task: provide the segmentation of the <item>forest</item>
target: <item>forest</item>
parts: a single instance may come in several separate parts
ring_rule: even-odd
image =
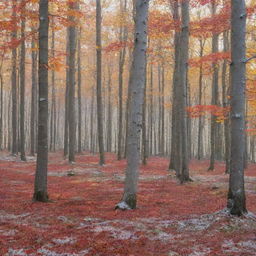
[[[203,256],[256,256],[256,0],[0,0],[0,231],[0,256]]]

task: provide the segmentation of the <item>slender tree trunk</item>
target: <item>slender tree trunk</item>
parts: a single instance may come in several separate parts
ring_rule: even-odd
[[[21,24],[21,36],[22,40],[21,45],[20,64],[20,150],[21,156],[20,154],[21,161],[26,161],[25,148],[25,140],[26,142],[25,135],[25,64],[25,53],[26,55],[25,48],[25,23],[24,10],[22,10],[22,15],[23,13]],[[22,7],[25,8],[25,7],[26,6]]]
[[[230,116],[229,113],[224,121],[224,125],[225,145],[225,156],[226,168],[225,173],[230,173]],[[227,78],[226,80],[227,72],[227,60],[224,60],[222,70],[222,81],[223,101],[223,107],[226,108],[230,105],[230,103],[228,97]],[[228,43],[229,45],[228,38],[228,31],[227,31],[223,33],[223,46],[224,52],[227,52],[229,50]]]
[[[12,82],[12,155],[16,155],[18,151],[17,138],[17,71],[16,73],[17,67],[17,63],[16,65],[17,59],[17,49],[14,47],[12,50],[12,74],[11,78]],[[17,4],[17,0],[12,0],[13,9],[12,16],[12,17],[14,24],[17,22],[16,11]],[[17,38],[17,32],[18,31],[14,30],[11,36],[14,42]]]
[[[203,128],[202,117],[200,114],[199,118],[198,131],[198,141],[197,156],[198,160],[201,160],[203,156]],[[203,68],[202,64],[200,64],[199,79],[199,104],[201,107],[202,103],[203,83]],[[200,37],[200,58],[204,57],[203,56],[205,40],[203,41],[202,37],[201,39]]]
[[[179,146],[178,127],[177,122],[178,124],[177,115],[177,111],[178,106],[177,105],[178,98],[177,91],[178,93],[179,79],[180,57],[180,34],[179,27],[176,27],[175,31],[174,40],[175,53],[174,57],[174,61],[175,65],[174,66],[173,77],[172,94],[173,92],[172,99],[172,118],[171,149],[171,155],[170,159],[169,170],[175,170],[177,176],[179,176],[179,160],[178,156]],[[173,4],[173,18],[176,23],[179,24],[180,20],[179,11],[179,4],[177,0],[175,0]]]
[[[36,142],[35,144],[36,130],[36,125],[37,105],[37,99],[38,95],[37,94],[37,78],[36,74],[37,70],[37,54],[35,50],[35,39],[33,36],[31,44],[32,50],[32,70],[31,74],[32,78],[32,84],[31,101],[30,128],[30,136],[31,144],[30,153],[33,157],[35,154],[35,148]]]
[[[245,43],[246,31],[246,8],[244,0],[232,0],[231,3],[231,52],[231,58],[232,62],[230,66],[231,70],[231,85],[232,83],[231,92],[231,164],[228,199],[228,207],[232,215],[240,216],[247,212],[246,207],[246,201],[244,185],[244,154],[245,148],[244,144],[245,128],[245,92],[246,76],[245,78],[246,70],[245,61],[246,55],[245,53],[246,49]]]
[[[146,116],[147,102],[146,98],[147,86],[147,54],[145,57],[145,77],[144,94],[143,108],[142,119],[142,161],[143,165],[145,165],[147,164],[148,152],[147,133],[146,132]]]
[[[80,29],[78,37],[78,47],[77,64],[77,68],[78,66],[77,73],[78,91],[78,129],[78,153],[82,153],[82,111],[81,86],[82,81],[81,70],[81,26]]]
[[[187,87],[188,57],[189,35],[189,0],[184,0],[181,5],[182,21],[182,27],[180,41],[180,93],[179,98],[180,102],[179,104],[180,108],[179,111],[180,117],[179,115],[180,127],[180,137],[181,135],[180,141],[182,150],[179,152],[183,155],[179,155],[181,164],[179,170],[180,168],[180,174],[179,178],[182,184],[183,183],[191,180],[189,176],[189,172],[188,161],[189,163],[188,154],[188,145],[187,122],[187,116],[186,112],[187,104]]]
[[[162,101],[161,103],[162,109],[161,114],[162,112],[161,119],[161,129],[162,127],[161,134],[161,152],[164,156],[165,152],[165,140],[166,136],[165,131],[165,99],[164,95],[165,91],[165,68],[163,63],[162,66],[162,80],[161,97]]]
[[[66,60],[66,82],[65,101],[65,118],[64,135],[64,157],[67,157],[69,150],[69,57],[70,53],[69,40],[69,26],[67,29],[67,33],[66,50],[66,55],[67,53]]]
[[[142,108],[144,95],[145,77],[145,58],[147,47],[147,27],[148,11],[149,1],[141,0],[136,0],[136,12],[134,42],[133,60],[130,83],[131,95],[129,107],[129,117],[127,153],[127,163],[128,163],[126,171],[124,193],[121,201],[116,207],[122,209],[132,209],[136,208],[137,198],[137,187],[139,170],[140,152],[139,148],[140,140],[140,136],[142,125]]]
[[[210,165],[208,169],[208,171],[213,171],[215,167],[216,149],[217,125],[216,121],[216,117],[212,113],[211,120],[211,140],[210,138],[211,144],[211,150]],[[212,96],[211,105],[213,106],[217,106],[218,98],[218,78],[219,72],[218,67],[216,63],[213,63],[213,69],[212,88]],[[217,53],[218,51],[218,46],[219,36],[215,33],[212,38],[212,53]],[[215,0],[212,3],[212,15],[215,15],[217,6]]]
[[[123,133],[123,75],[124,67],[126,52],[126,46],[125,46],[120,50],[119,57],[119,105],[118,126],[118,146],[117,159],[120,160],[122,159]],[[126,43],[128,34],[127,27],[122,24],[121,23],[119,34],[120,34],[119,38],[120,42],[122,42]],[[126,13],[127,4],[127,0],[120,0],[120,11],[122,15]]]
[[[50,131],[50,150],[53,151],[51,150],[55,151],[55,146],[56,128],[56,104],[55,85],[55,73],[54,66],[53,69],[51,71],[51,87],[52,91],[51,111]],[[55,36],[54,25],[54,21],[53,19],[52,29],[52,33],[51,52],[51,56],[53,60],[55,57]]]
[[[34,192],[33,200],[44,202],[48,202],[47,183],[48,154],[48,32],[49,28],[48,7],[48,0],[40,0],[39,7],[39,68],[38,72],[39,82],[39,102],[38,125],[38,149],[36,171],[35,177]]]
[[[75,67],[76,45],[76,40],[77,34],[75,24],[75,17],[70,15],[69,19],[72,23],[72,24],[69,28],[69,45],[70,49],[69,56],[69,76],[68,74],[69,80],[69,161],[70,163],[75,162],[75,154],[76,132],[76,128],[75,107]],[[69,6],[70,11],[78,9],[75,2],[71,2],[70,1]]]
[[[101,90],[102,86],[102,56],[101,29],[101,24],[102,20],[101,13],[101,0],[96,0],[96,44],[97,64],[97,111],[98,131],[98,139],[99,149],[100,159],[99,164],[101,165],[105,164],[104,148],[103,133],[103,127],[102,106],[102,94]]]
[[[108,117],[107,136],[107,150],[108,152],[112,152],[112,105],[111,96],[112,92],[111,88],[112,84],[111,77],[111,69],[109,64],[108,66]]]

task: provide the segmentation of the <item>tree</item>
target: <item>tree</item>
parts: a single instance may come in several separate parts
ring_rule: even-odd
[[[127,155],[127,167],[126,171],[124,193],[120,203],[115,207],[123,210],[136,208],[137,198],[137,187],[139,171],[140,153],[139,144],[140,146],[140,135],[142,127],[142,115],[143,109],[142,109],[144,97],[145,75],[146,56],[147,44],[147,35],[148,13],[149,1],[141,0],[137,0],[136,3],[135,29],[134,38],[133,62],[131,68],[129,88],[130,92],[130,102],[128,111],[128,132]]]
[[[246,69],[246,54],[245,56],[246,48],[245,44],[246,28],[246,8],[244,0],[231,0],[231,59],[232,61],[230,66],[231,72],[231,145],[231,162],[229,186],[228,199],[228,208],[233,216],[234,215],[240,216],[247,212],[246,207],[246,201],[244,185],[244,157],[245,145],[244,141],[245,135],[245,91],[246,79],[245,75]]]
[[[210,171],[214,171],[216,152],[216,147],[217,131],[217,127],[216,118],[213,114],[211,117],[211,137],[210,142],[211,146],[211,150],[210,165],[208,169]],[[217,105],[218,97],[218,86],[219,72],[217,63],[213,63],[213,69],[212,88],[212,97],[211,104],[213,105]],[[219,36],[213,32],[214,33],[212,39],[212,53],[217,53],[218,51],[218,46]],[[216,13],[217,5],[215,0],[213,1],[212,2],[212,15],[213,17]]]
[[[35,154],[35,144],[36,131],[35,126],[36,128],[37,104],[37,100],[36,100],[38,96],[37,83],[37,78],[36,74],[37,70],[37,53],[35,50],[35,38],[33,35],[31,43],[32,52],[31,55],[32,62],[31,75],[32,84],[31,99],[31,103],[30,122],[30,142],[31,144],[30,153],[33,157]]]
[[[123,136],[123,74],[125,61],[126,51],[126,45],[124,45],[124,47],[120,49],[119,56],[119,106],[118,127],[118,145],[117,160],[121,160],[122,156]],[[127,27],[123,25],[123,21],[120,21],[119,39],[121,43],[126,43],[128,35]],[[127,4],[127,0],[121,0],[120,3],[120,12],[121,16],[126,14]]]
[[[48,0],[40,0],[39,5],[39,64],[38,68],[39,100],[38,125],[38,143],[37,158],[35,179],[34,188],[34,195],[33,197],[35,201],[48,202],[47,183],[48,155],[48,33],[49,29],[48,6]]]
[[[101,34],[101,24],[102,20],[101,13],[101,0],[96,0],[96,42],[97,68],[96,67],[97,71],[96,70],[97,78],[97,111],[98,131],[98,145],[99,143],[100,165],[106,164],[105,163],[104,151],[103,130],[103,122],[102,101],[102,94],[101,90],[102,84],[102,49]]]
[[[178,119],[180,123],[179,127],[180,131],[179,137],[180,136],[179,146],[180,148],[178,157],[180,158],[180,168],[179,166],[180,174],[179,178],[181,183],[186,182],[191,180],[189,176],[188,157],[188,145],[187,122],[187,118],[186,114],[187,104],[187,79],[188,59],[189,37],[189,0],[183,0],[181,5],[182,23],[182,27],[180,37],[180,73],[179,90],[178,88],[179,94],[178,98],[179,100],[178,106],[179,110],[179,115]]]
[[[12,53],[12,73],[11,77],[12,83],[12,155],[16,155],[18,150],[17,143],[17,70],[16,72],[17,66],[17,50],[15,46],[13,46]],[[13,0],[12,3],[13,12],[12,16],[13,22],[15,25],[17,21],[16,12],[17,4],[17,0]],[[16,41],[17,39],[17,32],[15,27],[12,33],[12,41]]]
[[[69,80],[69,108],[68,106],[69,112],[69,162],[75,162],[75,147],[76,135],[75,104],[75,67],[76,45],[77,47],[76,40],[77,34],[75,25],[76,25],[74,16],[69,16],[69,20],[71,23],[69,27],[69,60],[69,72],[68,76]],[[75,2],[71,1],[69,2],[69,6],[70,12],[71,12],[77,9],[77,6]]]
[[[21,38],[22,42],[21,43],[20,62],[20,154],[21,152],[20,157],[22,161],[26,161],[25,148],[25,98],[25,57],[26,53],[25,44],[25,15],[24,15],[26,3],[24,1],[22,8],[23,8],[22,12],[21,29]]]
[[[177,132],[178,134],[177,123],[177,93],[179,77],[180,59],[180,49],[179,45],[180,41],[180,33],[179,28],[175,28],[174,41],[174,46],[175,50],[174,59],[173,82],[172,89],[173,89],[172,106],[173,104],[172,111],[172,132],[171,139],[172,137],[171,146],[171,157],[169,167],[170,170],[175,170],[176,172],[177,177],[178,175],[178,165],[179,165],[178,161],[177,152],[178,139]],[[172,3],[173,17],[173,19],[178,25],[180,21],[178,0],[176,0]]]

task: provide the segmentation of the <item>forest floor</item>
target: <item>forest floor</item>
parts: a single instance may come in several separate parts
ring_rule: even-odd
[[[208,161],[192,161],[190,166],[193,182],[180,186],[172,173],[167,171],[168,159],[157,157],[150,158],[146,167],[141,167],[138,200],[138,208],[133,211],[124,211],[114,210],[122,195],[125,165],[125,161],[116,161],[116,156],[112,154],[107,154],[107,164],[103,167],[98,167],[98,157],[88,154],[78,155],[76,164],[70,165],[62,158],[62,154],[50,154],[49,169],[49,189],[50,203],[40,203],[32,202],[33,187],[35,164],[35,159],[31,158],[25,164],[5,154],[0,157],[0,256],[31,256],[35,255],[56,256],[184,256],[206,256],[211,255],[224,256],[247,256],[256,255],[256,216],[252,213],[256,213],[256,165],[249,165],[246,175],[247,206],[250,213],[242,218],[232,217],[224,210],[226,203],[228,176],[224,174],[224,163],[217,163],[215,172],[207,172]],[[71,171],[75,176],[67,176]]]

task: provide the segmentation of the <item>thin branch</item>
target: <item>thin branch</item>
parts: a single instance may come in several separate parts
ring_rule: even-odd
[[[255,59],[256,57],[256,55],[253,56],[245,60],[244,63],[247,63],[253,59]]]

